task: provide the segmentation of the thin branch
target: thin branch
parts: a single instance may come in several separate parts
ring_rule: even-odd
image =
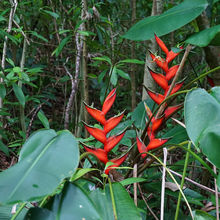
[[[69,127],[69,120],[70,110],[72,106],[75,95],[78,85],[78,80],[80,69],[80,59],[82,51],[83,43],[83,41],[80,41],[78,32],[77,34],[76,32],[76,45],[77,53],[76,60],[75,71],[75,75],[74,79],[65,66],[64,64],[64,68],[65,68],[67,74],[70,76],[72,86],[72,90],[67,104],[65,114],[64,125],[65,129],[68,129]]]
[[[216,180],[216,178],[214,178],[215,190],[216,205],[216,220],[219,220],[219,205],[218,192],[218,188]],[[217,174],[216,167],[217,166],[213,166],[213,171],[214,169],[215,174]]]
[[[138,184],[138,187],[142,198],[146,205],[147,209],[148,209],[155,219],[155,220],[159,220],[148,204],[141,189],[140,184]]]
[[[182,59],[179,67],[174,78],[173,79],[173,80],[165,97],[165,99],[169,96],[171,92],[174,87],[177,80],[182,71],[187,58],[192,47],[192,45],[188,45],[186,48],[185,52]],[[166,105],[166,103],[164,103],[159,109],[157,113],[156,118],[158,118],[162,113],[163,112]]]
[[[30,45],[30,41],[28,40],[27,36],[19,25],[14,19],[13,22],[20,30],[28,45]]]
[[[133,184],[134,192],[134,202],[137,207],[137,183],[135,183]],[[137,176],[137,162],[134,166],[133,173],[133,177],[136,178]]]
[[[197,186],[202,189],[207,191],[213,194],[215,194],[215,190],[209,188],[205,186],[194,181],[187,177],[185,177],[185,180]],[[175,175],[180,177],[181,179],[182,177],[182,175],[170,169],[168,169],[169,171]],[[220,197],[220,192],[218,192],[218,197]]]
[[[161,193],[161,201],[160,220],[163,220],[164,218],[164,206],[165,190],[166,174],[166,170],[167,154],[167,150],[168,149],[164,148],[163,147],[164,159],[163,165],[164,163],[163,170],[162,180]]]

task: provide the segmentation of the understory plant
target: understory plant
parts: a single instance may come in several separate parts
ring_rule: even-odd
[[[215,217],[199,209],[205,197],[188,187],[188,192],[184,190],[184,182],[187,171],[187,166],[192,162],[192,158],[198,162],[199,166],[209,172],[212,177],[217,178],[217,174],[212,170],[211,165],[203,160],[204,154],[216,168],[220,168],[218,157],[220,153],[219,146],[219,130],[215,126],[219,126],[220,110],[219,100],[220,92],[218,87],[211,88],[210,94],[203,89],[179,91],[183,86],[184,81],[176,82],[182,70],[187,51],[187,47],[180,65],[172,65],[172,61],[184,50],[182,46],[178,52],[168,49],[160,38],[155,35],[156,42],[165,54],[165,59],[150,52],[151,57],[161,71],[160,73],[149,69],[150,74],[161,89],[160,94],[146,88],[149,97],[158,105],[152,109],[144,101],[145,123],[144,129],[135,128],[134,123],[130,125],[131,130],[120,125],[129,120],[124,111],[115,116],[111,116],[111,109],[116,100],[116,88],[112,89],[104,99],[101,110],[84,103],[86,109],[90,116],[99,123],[93,126],[84,123],[84,128],[92,137],[87,138],[75,137],[69,130],[56,131],[52,129],[42,129],[33,133],[26,141],[19,152],[19,161],[15,165],[0,173],[0,211],[3,206],[6,214],[9,210],[15,210],[10,219],[37,219],[41,220],[58,219],[64,220],[71,219],[82,219],[127,220],[153,218],[157,219],[160,214],[162,219],[170,219],[174,217],[174,212],[168,214],[164,218],[164,204],[170,204],[169,198],[177,200],[177,204],[175,209],[175,220],[179,215],[183,219],[195,219],[199,216],[205,216],[208,220]],[[172,127],[166,134],[168,120],[182,108],[182,104],[172,106],[175,96],[187,93],[184,106],[185,122],[172,118],[180,124],[178,130],[170,123]],[[176,161],[166,166],[168,162],[164,152],[164,162],[160,158],[162,154],[161,147],[171,152],[175,150],[186,151],[186,159],[180,162]],[[129,147],[122,144],[123,139],[132,132],[137,134],[135,138],[130,138],[132,142]],[[186,135],[177,143],[171,142],[177,135],[177,131]],[[169,165],[184,166],[183,173],[179,174]],[[158,195],[162,195],[161,204],[161,209],[158,208]],[[161,176],[160,167],[163,168],[163,182],[161,185]],[[209,111],[207,119],[200,120]],[[173,178],[175,174],[183,179]],[[180,209],[181,197],[183,208]],[[113,133],[119,127],[119,132]],[[207,72],[200,77],[207,76]],[[214,213],[218,214],[218,207]],[[150,198],[145,199],[148,193]],[[218,205],[218,200],[216,200],[216,208]]]

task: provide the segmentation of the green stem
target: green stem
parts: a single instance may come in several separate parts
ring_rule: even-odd
[[[22,210],[26,205],[28,203],[22,203],[18,210],[16,212],[12,217],[11,220],[15,220]]]
[[[154,158],[164,167],[165,167],[166,171],[170,176],[171,178],[174,182],[178,188],[184,199],[189,209],[190,214],[193,220],[194,220],[194,219],[193,215],[192,210],[183,192],[179,185],[172,174],[162,161],[157,157],[153,154],[149,152],[147,153]]]
[[[116,220],[118,220],[117,216],[116,207],[114,196],[113,192],[112,185],[110,178],[108,178],[109,184],[110,192],[112,203],[113,208],[114,218]]]
[[[207,168],[207,170],[211,173],[213,177],[217,178],[217,176],[211,168],[207,165],[205,161],[201,159],[198,155],[189,149],[181,145],[174,145],[180,147],[191,154],[194,158],[198,160],[203,166]]]
[[[183,89],[187,88],[192,84],[202,78],[213,72],[214,72],[220,69],[220,66],[217,67],[206,72],[202,74],[201,75],[190,82],[185,86],[184,85]]]
[[[184,183],[184,182],[186,175],[187,169],[189,158],[189,151],[187,151],[185,160],[183,172],[182,177],[181,183],[180,187],[182,191]],[[181,197],[181,193],[179,192],[178,200],[176,210],[175,216],[175,220],[178,220],[179,211],[180,207]],[[190,150],[191,146],[191,142],[189,142],[188,145],[188,150]]]
[[[42,208],[45,204],[47,200],[49,197],[48,195],[44,197],[44,198],[39,205],[40,208]]]

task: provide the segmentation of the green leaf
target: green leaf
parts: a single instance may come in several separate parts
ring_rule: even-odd
[[[189,137],[195,146],[199,147],[202,151],[208,158],[213,164],[220,168],[220,149],[219,145],[220,141],[220,119],[219,121],[220,115],[220,87],[213,87],[210,94],[203,89],[196,89],[187,94],[185,101],[184,109],[186,129]]]
[[[6,154],[8,157],[9,155],[9,151],[7,146],[0,140],[0,150]]]
[[[3,21],[7,20],[1,15],[0,16],[0,22]]]
[[[84,31],[78,30],[77,32],[81,34],[81,35],[88,36],[95,36],[97,35],[93,32],[89,31]]]
[[[12,212],[11,214],[12,208],[14,206],[10,205],[0,205],[0,219],[3,220],[8,220],[12,218],[13,216]],[[16,218],[16,220],[24,220],[25,214],[27,213],[28,209],[24,208],[24,210],[23,208],[21,212]],[[18,210],[20,206],[18,203],[16,207],[17,209]]]
[[[22,79],[27,82],[30,82],[30,78],[29,77],[25,72],[21,72]]]
[[[220,191],[220,174],[218,174],[217,181],[218,191]]]
[[[194,220],[215,220],[217,219],[213,216],[204,211],[200,210],[197,210],[193,212],[194,216]]]
[[[31,34],[40,39],[48,43],[48,40],[44,37],[43,36],[38,34],[38,33],[34,31],[30,31],[30,35]]]
[[[220,25],[217,25],[199,32],[194,34],[188,38],[185,42],[191,44],[201,47],[204,47],[210,45],[216,46],[220,46]]]
[[[42,10],[43,12],[55,18],[55,19],[59,18],[59,15],[57,13],[50,11],[46,10]]]
[[[105,61],[109,63],[111,66],[112,64],[111,59],[108,57],[106,56],[102,56],[104,57],[97,57],[91,58],[94,60]]]
[[[72,36],[68,36],[64,38],[56,49],[52,52],[52,57],[55,53],[56,57],[57,55],[58,57],[61,52],[63,48],[68,42]]]
[[[123,70],[117,69],[116,68],[117,73],[123,78],[129,80],[130,80],[130,78],[129,74],[124,72]]]
[[[15,73],[20,73],[21,72],[21,68],[19,67],[14,67],[13,70]]]
[[[146,64],[144,63],[146,62],[135,59],[127,59],[119,61],[119,63],[127,63],[140,64]]]
[[[50,127],[49,122],[47,118],[43,112],[44,111],[39,111],[37,115],[39,119],[42,123],[43,125],[46,129],[50,129]]]
[[[40,208],[38,207],[33,207],[35,208],[30,208],[28,212],[25,216],[24,220],[31,220],[29,219],[34,220],[54,220],[55,218],[54,214],[52,213],[54,212],[52,212],[47,209]]]
[[[15,95],[17,98],[20,104],[24,107],[25,105],[25,97],[21,88],[15,83],[12,84]]]
[[[19,162],[12,167],[0,173],[0,203],[14,203],[28,201],[37,201],[41,199],[45,196],[54,192],[54,191],[64,178],[71,176],[75,171],[78,165],[79,159],[79,152],[78,145],[74,137],[70,132],[65,130],[56,133],[54,130],[40,130],[32,134],[22,147],[20,154]]]
[[[102,190],[98,188],[92,191],[91,186],[88,190],[84,188],[83,189],[75,184],[67,183],[65,185],[61,195],[56,195],[53,202],[52,206],[51,211],[57,219],[63,220],[70,219],[74,216],[74,219],[85,219],[110,220],[114,219],[111,196],[110,194],[109,185],[106,185],[105,190]],[[133,202],[128,193],[123,187],[120,183],[113,183],[112,185],[114,200],[115,200],[116,208],[118,219],[123,220],[141,220],[139,212]],[[44,218],[44,220],[48,220],[48,218]],[[30,209],[28,213],[30,213]]]
[[[169,144],[178,144],[188,139],[188,136],[185,128],[180,125],[176,125],[176,126],[171,128],[171,129],[167,131],[163,137],[164,138],[168,138],[173,137],[166,143]]]
[[[121,181],[120,182],[123,186],[128,185],[135,183],[143,182],[147,180],[144,178],[143,178],[135,177],[137,178],[133,177],[132,178],[128,178]]]
[[[100,171],[98,169],[92,168],[84,168],[82,169],[78,169],[75,173],[73,177],[74,178],[71,178],[72,183],[74,181],[75,181],[86,174],[87,173],[93,171]]]
[[[176,6],[173,7],[160,15],[156,16],[151,16],[144,19],[140,21],[130,28],[126,34],[122,37],[132,40],[148,40],[154,37],[154,33],[158,35],[156,36],[161,36],[169,33],[185,25],[193,20],[203,12],[208,5],[207,1],[205,0],[186,0]]]
[[[113,86],[116,86],[118,81],[118,79],[117,70],[115,66],[112,71],[110,81]]]
[[[6,89],[4,85],[2,84],[0,84],[0,96],[3,100],[5,98],[6,94]]]

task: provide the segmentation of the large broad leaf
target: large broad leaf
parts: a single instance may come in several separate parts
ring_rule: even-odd
[[[208,4],[206,0],[185,0],[185,1],[170,9],[158,16],[151,16],[144,19],[140,21],[133,26],[128,31],[123,37],[132,40],[148,40],[154,37],[154,33],[160,36],[164,35],[173,31],[181,27],[190,22],[202,13],[202,11],[206,8]]]
[[[220,25],[217,25],[210,28],[204,30],[200,32],[196,33],[189,37],[186,41],[186,43],[192,44],[200,47],[204,47],[210,45],[216,46],[220,46]]]
[[[44,220],[49,220],[52,212],[55,218],[54,219],[60,220],[73,219],[104,220],[113,220],[114,218],[113,210],[112,205],[112,201],[110,193],[109,185],[106,185],[105,190],[95,189],[94,191],[82,189],[74,184],[67,183],[65,186],[62,193],[59,195],[55,196],[53,203],[51,206],[51,212],[48,212],[48,216],[44,216]],[[112,186],[114,199],[115,201],[117,217],[121,220],[140,220],[141,218],[139,213],[137,209],[132,200],[127,192],[120,183],[113,183]],[[42,210],[34,208],[35,212],[31,211],[32,209],[28,213],[30,219],[32,219],[31,213],[34,213],[33,217],[42,212]],[[34,218],[37,220],[42,220],[39,218]]]
[[[185,101],[184,111],[185,115],[185,119],[186,129],[189,137],[192,141],[194,145],[198,146],[213,164],[220,168],[220,144],[219,146],[220,140],[220,87],[213,87],[209,95],[204,89],[198,89],[194,90],[187,94]]]
[[[0,202],[5,203],[14,203],[24,201],[37,201],[47,195],[52,193],[64,178],[71,176],[78,166],[79,158],[79,152],[78,145],[73,135],[68,131],[61,131],[56,133],[54,130],[40,130],[32,135],[26,142],[22,148],[20,155],[19,161],[16,165],[0,173]]]

